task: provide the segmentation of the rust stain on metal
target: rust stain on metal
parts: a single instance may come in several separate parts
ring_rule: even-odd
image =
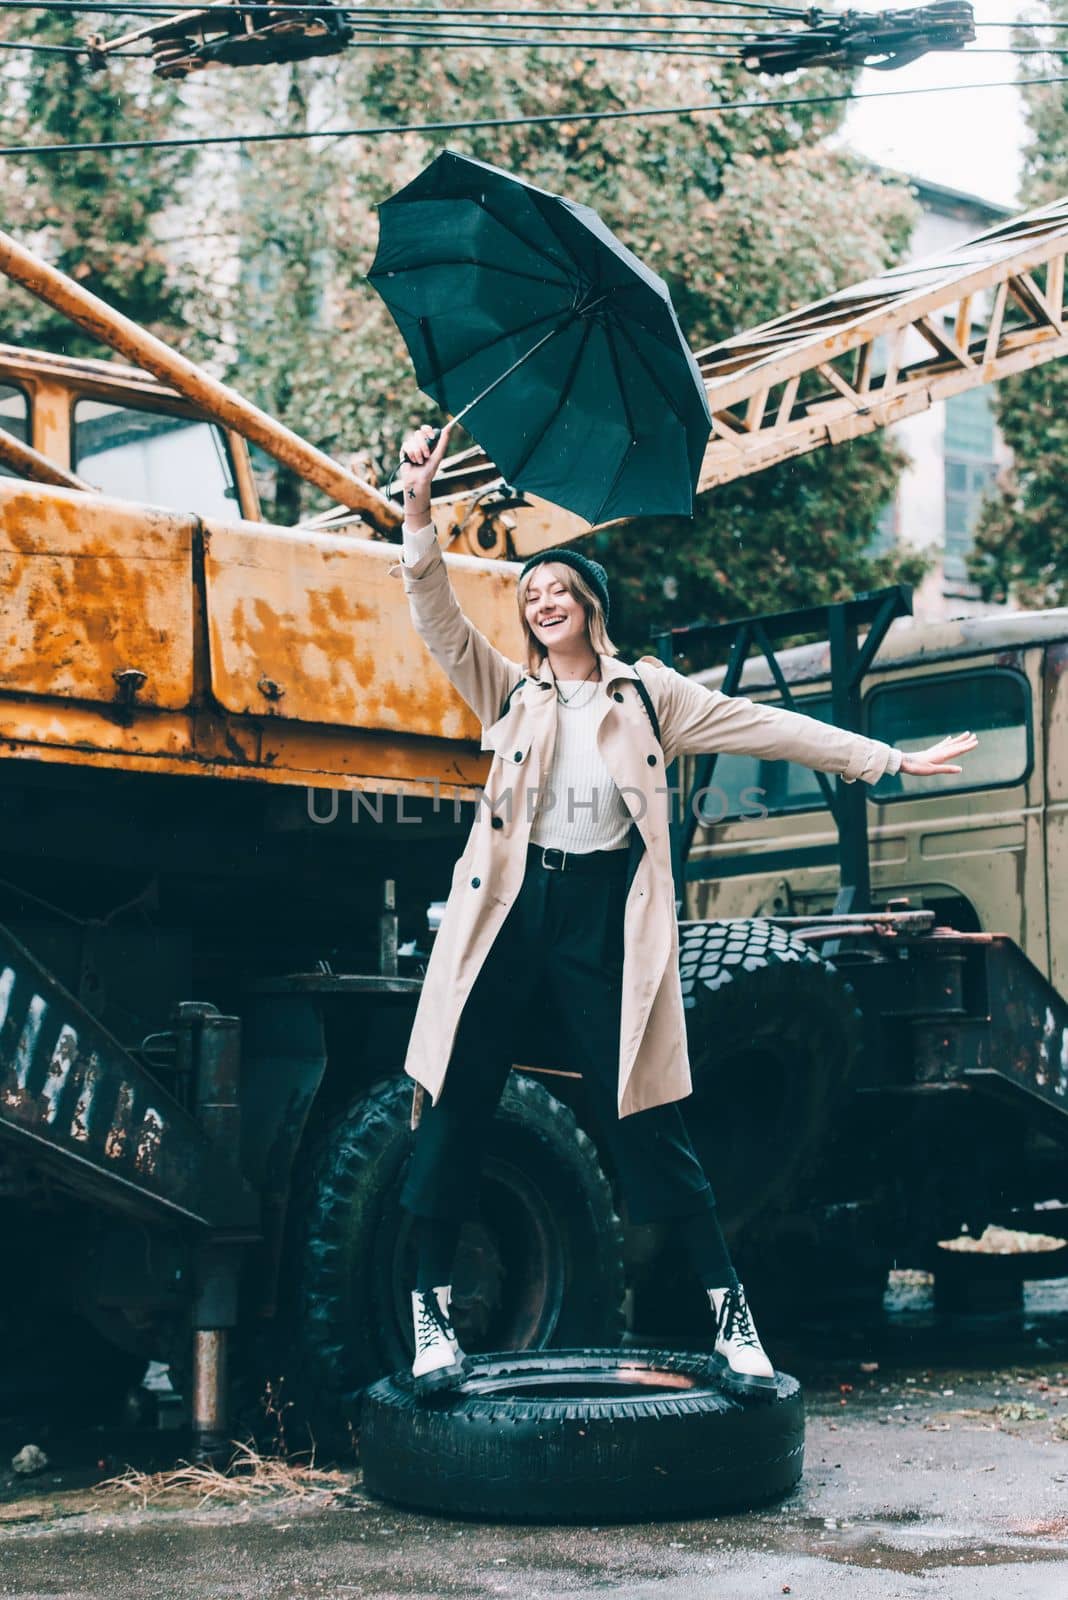
[[[189,703],[192,692],[192,519],[86,497],[59,488],[28,491],[0,483],[0,635],[10,642],[0,662],[0,689],[113,703],[121,697],[123,675],[135,670],[147,676],[138,700],[174,710]]]
[[[113,1118],[105,1139],[104,1154],[109,1159],[116,1160],[121,1158],[125,1152],[129,1135],[129,1124],[133,1108],[134,1095],[132,1086],[126,1081],[119,1086]]]
[[[92,1112],[95,1095],[103,1075],[97,1056],[93,1054],[90,1058],[85,1070],[80,1091],[75,1105],[70,1128],[70,1136],[77,1142],[88,1143],[90,1137]]]
[[[54,1123],[58,1115],[60,1099],[78,1055],[78,1037],[76,1031],[68,1024],[63,1024],[54,1047],[48,1069],[40,1094],[44,1107],[44,1121],[50,1125]]]
[[[143,1176],[151,1176],[155,1171],[158,1155],[164,1132],[165,1124],[160,1114],[153,1107],[146,1107],[137,1139],[134,1160],[135,1167]]]
[[[237,714],[271,714],[277,720],[477,741],[478,722],[445,678],[412,628],[403,584],[390,572],[397,555],[376,543],[320,532],[208,524],[205,543],[205,576],[210,639],[212,692],[220,705]],[[514,656],[522,649],[512,573],[493,563],[455,560],[452,574],[461,604],[478,628]],[[263,677],[285,687],[285,701],[270,707],[259,686]]]
[[[194,1431],[214,1434],[222,1431],[225,1421],[226,1331],[215,1329],[196,1329],[194,1333],[192,1415]]]
[[[48,1005],[42,996],[34,994],[29,1003],[14,1055],[13,1066],[15,1080],[20,1090],[26,1090],[34,1061],[37,1043]]]

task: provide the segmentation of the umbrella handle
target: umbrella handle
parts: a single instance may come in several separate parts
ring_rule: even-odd
[[[432,452],[437,445],[441,436],[441,430],[435,428],[427,439],[427,445]],[[409,465],[415,465],[410,460],[406,454],[402,451],[401,458],[402,462]]]
[[[489,394],[517,370],[546,344],[570,326],[579,313],[576,309],[571,309],[560,323],[543,336],[480,393],[467,403],[452,419],[453,426],[457,423]],[[441,430],[434,430],[426,442],[432,451],[440,438]],[[407,464],[412,465],[407,456],[402,453],[402,460]],[[603,296],[593,304],[598,307],[607,296]]]

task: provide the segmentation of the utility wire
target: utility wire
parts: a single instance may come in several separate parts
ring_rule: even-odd
[[[161,0],[135,0],[131,3],[110,3],[106,0],[0,0],[0,10],[34,10],[57,14],[85,12],[102,15],[141,15],[179,18],[187,10],[193,20],[199,12],[212,8],[168,4]],[[286,0],[276,6],[261,0],[251,0],[246,4],[242,2],[239,8],[243,13],[298,14],[319,15],[325,12],[349,19],[357,19],[367,14],[362,9],[351,11],[345,8],[311,3],[293,4]],[[754,4],[754,11],[765,20],[803,20],[809,13],[791,8]],[[731,12],[688,13],[695,19],[704,17],[741,22],[745,20]],[[575,10],[536,14],[549,17],[584,16],[585,12]],[[438,14],[437,8],[411,8],[411,13],[432,17]],[[406,13],[380,7],[382,13],[390,17]],[[612,17],[617,13],[607,12],[591,14]],[[225,15],[227,7],[218,5],[217,10]],[[671,18],[673,13],[649,14]],[[503,13],[482,12],[478,15],[499,15]],[[471,15],[455,8],[457,15]],[[522,16],[527,14],[521,11],[508,14]],[[736,6],[740,0],[731,0]]]
[[[753,36],[751,29],[742,35],[732,30],[693,28],[660,28],[654,24],[646,27],[628,25],[607,29],[601,24],[581,24],[563,23],[553,27],[553,36],[560,32],[593,33],[610,37],[640,34],[663,38],[694,39],[698,40],[721,36],[728,38]],[[443,30],[455,30],[463,26],[456,17],[451,17],[442,21],[419,20],[408,23],[385,18],[365,21],[361,13],[359,20],[351,20],[349,25],[365,31],[372,30],[431,33]],[[532,31],[530,25],[508,22],[481,22],[470,26],[502,33]]]
[[[0,40],[0,49],[46,53],[72,54],[81,55],[87,52],[88,47],[83,45],[47,44],[27,42]]]
[[[391,124],[324,130],[157,138],[152,139],[0,146],[0,156],[44,155],[252,144],[302,142],[313,139],[343,139],[353,137],[374,137],[408,133],[434,133],[519,126],[574,124],[699,114],[733,114],[753,110],[764,110],[996,88],[1019,88],[1019,81],[1015,79],[981,84],[956,84],[905,89],[738,101],[572,113],[563,112],[528,116],[438,121],[416,124]],[[1068,74],[1030,80],[1030,86],[1068,82]]]

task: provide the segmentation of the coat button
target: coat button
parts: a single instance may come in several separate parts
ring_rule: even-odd
[[[647,757],[647,763],[651,766],[656,765],[657,759],[656,754],[649,754]]]
[[[617,691],[613,694],[614,700],[618,702],[622,702],[624,698],[621,692]]]
[[[503,819],[498,816],[494,816],[491,821],[491,826],[495,829],[501,829],[503,826]]]
[[[471,880],[471,887],[475,889],[479,888],[481,882],[480,878],[476,877]]]
[[[523,751],[515,751],[514,759],[517,763],[522,761],[523,757]]]

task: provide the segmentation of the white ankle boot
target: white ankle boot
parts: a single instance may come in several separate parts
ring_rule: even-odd
[[[761,1392],[774,1393],[776,1388],[774,1369],[763,1348],[754,1326],[741,1283],[735,1286],[707,1291],[716,1322],[716,1336],[712,1362],[725,1386],[746,1393]]]
[[[423,1388],[431,1388],[464,1376],[463,1355],[451,1323],[450,1307],[451,1287],[443,1286],[430,1291],[412,1291],[412,1301],[415,1343],[415,1356],[411,1374]]]

